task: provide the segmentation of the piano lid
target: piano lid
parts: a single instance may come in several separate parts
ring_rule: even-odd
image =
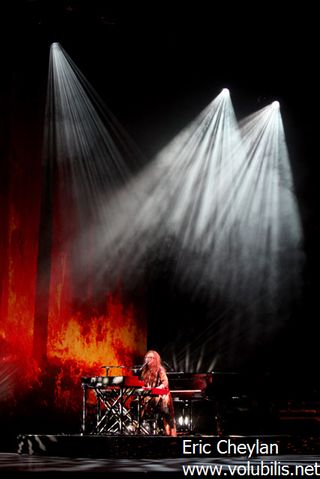
[[[212,373],[194,373],[186,372],[188,373],[180,372],[167,372],[169,383],[169,387],[171,391],[178,390],[195,390],[199,391],[200,390],[204,392],[208,386],[212,383]]]

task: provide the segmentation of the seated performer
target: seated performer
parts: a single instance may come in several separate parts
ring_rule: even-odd
[[[176,430],[173,403],[170,391],[166,394],[152,397],[150,396],[143,397],[142,410],[141,415],[142,419],[152,418],[156,418],[161,429],[163,427],[166,435],[176,436]],[[155,387],[163,389],[169,389],[169,383],[165,368],[162,366],[160,356],[155,350],[149,350],[144,357],[144,365],[142,368],[140,377],[143,380],[146,387]]]

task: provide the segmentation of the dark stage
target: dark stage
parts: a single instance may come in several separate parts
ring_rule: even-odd
[[[265,395],[262,405],[247,395],[231,396],[226,393],[222,400],[220,387],[220,398],[202,399],[184,402],[184,406],[190,415],[190,406],[193,410],[191,424],[178,423],[183,410],[180,401],[175,400],[175,411],[178,428],[178,437],[167,437],[150,433],[142,434],[108,434],[104,433],[58,434],[19,434],[9,448],[4,448],[9,452],[1,454],[0,465],[2,470],[19,472],[102,473],[110,475],[143,474],[148,477],[161,476],[184,477],[188,467],[216,467],[224,477],[243,477],[247,467],[246,476],[267,474],[280,476],[290,474],[294,476],[318,472],[320,440],[320,401],[314,390],[312,395],[298,394],[292,395],[290,402],[273,395],[273,402],[267,405]],[[243,377],[241,383],[245,383]]]

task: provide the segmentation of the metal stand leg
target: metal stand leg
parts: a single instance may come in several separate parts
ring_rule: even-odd
[[[137,433],[140,434],[141,434],[142,430],[142,415],[141,417],[142,411],[142,398],[143,398],[141,394],[138,394],[138,426]]]
[[[86,415],[87,411],[86,411],[87,393],[87,389],[86,385],[83,385],[82,388],[83,388],[82,407],[82,420],[81,431],[81,435],[85,434],[86,432]]]

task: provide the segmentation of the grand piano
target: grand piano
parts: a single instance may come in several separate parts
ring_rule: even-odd
[[[212,388],[214,375],[213,372],[200,373],[184,372],[167,372],[169,382],[169,386],[173,399],[177,427],[177,431],[181,433],[190,434],[200,432],[216,433],[217,426],[216,423],[216,409],[215,400],[212,393]]]
[[[255,430],[261,425],[261,429],[265,428],[265,423],[270,423],[272,412],[268,398],[268,383],[265,378],[237,372],[221,372],[213,371],[205,373],[177,372],[168,372],[169,386],[173,397],[178,431],[187,433],[220,434],[248,432]]]
[[[210,394],[210,387],[213,381],[213,372],[203,373],[196,373],[174,372],[166,372],[169,380],[169,385],[171,393],[174,399],[187,400],[192,400],[196,399],[205,398]]]

